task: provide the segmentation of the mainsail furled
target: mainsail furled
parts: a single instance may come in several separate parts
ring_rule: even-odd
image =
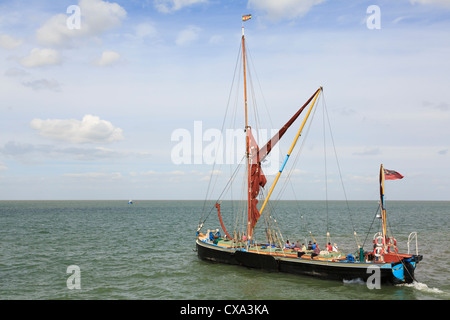
[[[258,202],[257,198],[260,192],[260,188],[265,186],[267,180],[262,170],[261,166],[261,162],[259,158],[259,148],[251,131],[251,127],[247,128],[247,133],[249,141],[249,169],[248,167],[250,178],[249,180],[250,184],[249,189],[251,202],[250,207],[249,223],[252,229],[254,228],[260,216],[257,206]]]
[[[256,142],[252,133],[251,128],[248,124],[247,97],[246,66],[245,37],[244,32],[244,28],[242,25],[242,55],[243,61],[244,93],[245,127],[246,137],[247,170],[247,180],[248,184],[247,197],[248,202],[247,211],[247,238],[252,241],[253,230],[259,219],[263,211],[277,181],[286,163],[311,111],[319,94],[322,90],[321,86],[308,100],[278,132],[260,149]],[[309,104],[310,106],[308,113],[304,120],[284,163],[278,174],[276,179],[269,192],[269,193],[259,211],[257,206],[258,202],[258,196],[260,193],[260,189],[264,187],[267,181],[261,167],[261,162],[268,156],[271,151],[288,129],[296,120],[302,112]],[[220,209],[220,205],[216,205],[218,211],[219,219],[221,219]],[[251,16],[245,16],[248,20]]]

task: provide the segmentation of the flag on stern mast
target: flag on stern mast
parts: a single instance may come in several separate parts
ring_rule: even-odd
[[[403,177],[402,175],[395,171],[391,170],[384,169],[384,178],[385,180],[389,180],[402,179]]]

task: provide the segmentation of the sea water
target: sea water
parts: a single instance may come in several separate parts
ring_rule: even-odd
[[[295,275],[270,272],[208,262],[199,260],[195,248],[195,234],[203,209],[204,201],[136,201],[132,204],[124,201],[0,201],[0,300],[92,299],[97,300],[115,299],[160,300],[289,300],[306,299],[351,300],[355,299],[424,300],[446,300],[450,299],[449,262],[450,253],[448,233],[450,213],[450,202],[409,202],[393,201],[389,203],[389,221],[401,252],[407,251],[406,242],[411,231],[417,231],[419,252],[423,257],[415,272],[416,282],[407,285],[383,286],[379,289],[369,289],[365,283],[357,279],[350,281],[330,281]],[[305,241],[313,235],[320,245],[326,242],[326,230],[342,250],[355,251],[350,243],[355,242],[353,231],[357,231],[360,243],[370,250],[377,221],[375,216],[378,203],[369,201],[331,202],[326,204],[319,201],[280,201],[276,206],[277,220],[284,239]],[[349,210],[346,219],[337,216]],[[227,206],[223,204],[225,222]],[[213,226],[216,213],[211,212]],[[414,242],[410,251],[416,251]]]

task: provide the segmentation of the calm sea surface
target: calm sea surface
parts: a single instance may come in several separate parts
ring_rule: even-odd
[[[312,299],[383,299],[398,300],[431,299],[450,300],[449,260],[450,254],[449,230],[450,220],[450,202],[389,202],[389,220],[401,251],[407,251],[406,242],[410,232],[418,231],[419,251],[424,257],[416,270],[416,283],[409,285],[389,286],[371,290],[361,281],[337,282],[279,273],[272,273],[235,266],[216,264],[199,260],[195,251],[195,231],[201,215],[203,201],[136,201],[131,206],[125,201],[0,201],[0,300],[31,299],[162,299],[166,300],[243,299],[263,300]],[[319,215],[325,206],[324,202],[302,201],[300,211],[296,209],[297,202],[281,201],[276,206],[277,217],[285,239],[304,240],[306,231],[311,231],[320,244],[324,242],[328,225],[332,239],[346,249],[348,244],[354,244],[351,226],[353,222],[361,240],[369,248],[375,230],[366,238],[366,232],[370,227],[377,209],[376,202],[349,202],[351,215],[347,214],[346,202],[329,202],[328,216]],[[76,273],[68,272],[68,266],[78,266],[80,289],[68,289],[68,283],[74,286]],[[339,217],[343,211],[347,218]],[[348,251],[355,250],[349,245]]]

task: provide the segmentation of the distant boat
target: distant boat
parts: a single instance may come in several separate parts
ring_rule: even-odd
[[[134,201],[130,200],[129,199],[128,204],[133,204],[133,202]]]
[[[358,241],[354,252],[344,253],[327,241],[325,250],[319,251],[304,247],[295,247],[284,241],[275,219],[270,216],[268,201],[314,107],[319,97],[323,92],[323,87],[319,88],[281,129],[278,133],[261,148],[256,143],[248,123],[246,77],[246,61],[244,27],[242,25],[242,63],[243,67],[245,104],[244,108],[246,144],[243,153],[246,169],[243,182],[235,181],[243,186],[244,199],[240,209],[245,216],[236,219],[233,232],[228,232],[223,221],[221,211],[221,199],[217,200],[203,220],[206,211],[204,211],[199,223],[196,234],[196,246],[198,257],[205,260],[273,271],[278,271],[335,280],[346,280],[359,279],[366,281],[376,272],[371,270],[378,270],[381,283],[389,283],[396,284],[413,282],[415,268],[422,259],[417,250],[417,233],[413,232],[408,240],[408,253],[397,253],[397,242],[388,229],[384,195],[384,181],[404,178],[396,172],[384,169],[382,164],[380,170],[380,208],[381,230],[373,236],[373,241],[368,248],[363,248]],[[262,162],[307,106],[307,113],[298,131],[287,155],[262,205],[258,206],[257,196],[263,196],[262,192],[267,181],[261,167]],[[206,231],[202,231],[208,218],[213,211],[217,211],[221,229],[216,226]],[[262,216],[265,224],[260,233],[263,239],[259,240],[255,234],[255,227]],[[415,237],[416,243],[416,254],[409,254],[409,243]],[[232,175],[229,182],[230,184],[237,179]],[[243,22],[249,19],[248,15],[243,17]],[[354,230],[355,241],[358,236]],[[328,231],[327,239],[331,238]],[[238,225],[242,221],[242,225]]]

